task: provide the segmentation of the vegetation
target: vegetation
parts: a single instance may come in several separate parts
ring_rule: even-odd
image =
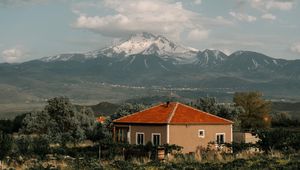
[[[275,127],[300,127],[300,122],[299,120],[292,117],[289,113],[283,112],[277,112],[272,115],[272,126]]]
[[[10,151],[12,147],[12,140],[11,136],[10,136],[7,134],[1,131],[0,132],[0,161],[7,156]]]
[[[271,123],[271,119],[270,115],[271,109],[271,103],[267,101],[262,98],[262,93],[258,92],[239,92],[234,95],[233,102],[234,102],[236,106],[240,106],[244,108],[244,113],[240,115],[241,127],[243,130],[247,130],[251,131],[257,129],[270,127]]]
[[[146,108],[144,105],[140,104],[134,104],[126,103],[122,105],[121,105],[111,117],[112,120],[117,119],[124,116],[140,111]]]
[[[64,146],[69,142],[72,142],[74,145],[83,140],[87,138],[87,134],[90,134],[93,128],[95,120],[94,118],[94,114],[91,110],[84,108],[78,111],[70,102],[67,98],[60,97],[58,98],[54,98],[49,100],[43,111],[29,114],[25,117],[23,123],[24,125],[21,131],[26,134],[31,134],[44,135],[54,143],[58,143]]]
[[[111,121],[120,117],[134,113],[146,108],[146,106],[141,104],[130,104],[126,103],[119,106],[111,116],[109,116],[103,124],[96,122],[93,110],[86,107],[76,107],[66,97],[58,97],[48,100],[47,105],[41,111],[29,113],[19,116],[12,120],[0,120],[0,159],[3,163],[5,169],[10,167],[24,169],[190,169],[299,169],[300,163],[300,134],[297,123],[291,118],[289,114],[281,113],[271,114],[269,102],[265,101],[260,93],[252,92],[247,93],[237,93],[234,98],[234,104],[219,104],[215,98],[201,98],[191,104],[192,106],[214,114],[234,121],[240,130],[247,130],[251,129],[252,133],[256,134],[260,139],[257,144],[238,143],[227,143],[226,145],[232,148],[233,153],[224,153],[207,148],[193,154],[181,154],[182,147],[175,145],[164,145],[165,153],[171,155],[163,162],[157,161],[157,147],[152,145],[150,141],[145,146],[115,143],[112,139],[111,128]],[[260,152],[252,153],[248,151],[253,148],[258,148]],[[264,117],[272,115],[272,119],[266,123]],[[238,123],[246,123],[247,127]]]
[[[217,98],[204,97],[206,98],[201,98],[197,100],[196,101],[195,103],[191,103],[192,106],[199,109],[209,113],[211,113],[224,118],[237,122],[239,117],[244,111],[243,107],[238,106],[238,107],[235,106],[231,104],[219,104],[216,99]]]

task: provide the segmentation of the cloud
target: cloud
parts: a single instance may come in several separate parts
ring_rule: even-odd
[[[21,5],[30,4],[43,3],[47,1],[50,1],[48,0],[0,0],[0,7],[3,6],[10,6]]]
[[[24,57],[24,53],[21,49],[17,48],[12,48],[4,50],[2,52],[2,58],[4,62],[10,63],[14,63],[19,61]]]
[[[298,43],[294,43],[290,48],[290,49],[293,53],[300,54],[300,42],[296,42]]]
[[[276,16],[270,13],[265,13],[267,14],[263,14],[261,17],[262,19],[271,20],[276,20]]]
[[[262,11],[276,10],[291,10],[295,4],[294,0],[250,0],[250,3],[252,7],[258,9]]]
[[[224,19],[206,18],[195,12],[185,9],[181,2],[176,2],[169,0],[162,1],[160,0],[142,0],[138,1],[132,0],[105,0],[102,4],[106,11],[109,10],[106,14],[93,16],[77,12],[79,15],[74,25],[77,28],[85,29],[111,37],[122,37],[141,32],[151,32],[157,34],[163,34],[178,41],[183,33],[188,33],[194,30],[196,30],[204,35],[205,33],[210,31],[208,27],[212,27],[216,25],[229,25],[228,21]]]
[[[210,31],[208,30],[204,30],[195,29],[191,30],[188,34],[187,39],[188,37],[188,40],[192,41],[196,41],[203,40],[208,38],[209,34]]]
[[[252,22],[256,21],[256,17],[254,16],[249,15],[241,13],[237,13],[232,11],[228,13],[230,14],[230,15],[240,21],[251,22]]]
[[[194,3],[198,5],[200,5],[202,2],[202,0],[194,0]]]

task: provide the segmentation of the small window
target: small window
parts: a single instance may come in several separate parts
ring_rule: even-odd
[[[136,144],[139,145],[144,145],[144,133],[138,132],[136,134]]]
[[[198,130],[198,137],[204,138],[205,136],[205,131],[203,129],[199,129],[201,130]]]
[[[224,144],[225,142],[225,133],[217,133],[216,136],[216,140],[217,144]]]
[[[152,142],[154,146],[158,146],[161,145],[161,139],[160,135],[161,137],[160,133],[152,133]]]

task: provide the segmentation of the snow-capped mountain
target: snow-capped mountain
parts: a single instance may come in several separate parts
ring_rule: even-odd
[[[143,32],[143,33],[136,34],[130,37],[129,39],[114,46],[103,49],[102,52],[107,55],[118,54],[123,54],[126,56],[137,54],[152,54],[167,55],[171,55],[175,54],[180,55],[184,55],[188,53],[194,53],[198,51],[199,50],[193,50],[191,49],[175,43],[160,35],[157,36],[150,33]]]
[[[103,56],[107,57],[118,58],[126,58],[130,56],[137,55],[156,55],[160,57],[165,60],[172,60],[176,63],[180,64],[184,64],[196,62],[197,58],[197,54],[199,50],[188,47],[184,47],[184,46],[173,42],[169,40],[165,37],[160,35],[156,35],[149,33],[143,32],[130,36],[128,39],[117,44],[103,49],[89,52],[84,54],[83,58],[85,59],[103,57]],[[64,61],[74,59],[75,54],[64,54],[55,56],[42,58],[41,60],[46,62],[55,61]]]
[[[247,77],[265,79],[266,76],[272,76],[279,71],[286,72],[286,67],[295,62],[281,59],[275,59],[259,53],[248,51],[237,51],[228,56],[220,51],[207,49],[202,51],[190,48],[171,41],[163,36],[143,32],[131,36],[127,39],[109,47],[85,53],[61,54],[56,56],[41,58],[43,59],[38,60],[46,63],[65,62],[61,64],[67,64],[68,61],[85,64],[84,67],[91,69],[93,67],[87,66],[90,63],[95,64],[102,70],[115,73],[124,72],[124,70],[137,73],[142,73],[142,72],[154,74],[154,72],[181,72],[179,73],[202,72],[204,71],[210,74],[217,72],[220,74],[228,73],[231,77],[232,74]],[[294,68],[294,72],[298,72],[298,68],[293,65],[290,66]],[[295,77],[293,73],[289,74]]]
[[[292,95],[299,97],[300,79],[300,60],[292,60],[276,59],[257,52],[247,51],[238,51],[228,56],[222,52],[217,50],[195,50],[175,43],[162,36],[158,36],[148,33],[141,33],[132,36],[125,40],[115,45],[102,49],[85,53],[80,53],[62,54],[18,64],[14,64],[0,63],[0,87],[7,86],[17,89],[24,89],[29,92],[44,92],[31,95],[40,96],[47,93],[51,96],[54,94],[65,94],[67,90],[71,96],[89,97],[94,95],[101,83],[106,83],[138,87],[177,87],[206,89],[213,92],[226,90],[226,92],[256,90],[265,92],[271,95],[281,96]],[[119,95],[119,92],[112,90],[112,93]],[[11,96],[17,94],[13,91],[13,93],[7,93]],[[196,93],[187,93],[193,95],[199,95]],[[78,86],[80,91],[74,90]],[[105,96],[101,93],[99,96]],[[44,96],[45,99],[50,96]]]

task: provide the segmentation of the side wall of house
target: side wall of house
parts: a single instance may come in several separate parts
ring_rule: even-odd
[[[160,133],[161,137],[161,144],[163,144],[167,143],[167,125],[130,125],[130,143],[132,144],[136,144],[136,134],[137,132],[142,133],[144,133],[145,137],[145,144],[147,144],[147,142],[152,141],[152,133]]]
[[[169,125],[169,143],[171,144],[175,144],[183,147],[183,152],[186,153],[191,152],[195,152],[197,148],[197,147],[201,146],[203,147],[207,147],[208,143],[216,141],[216,137],[217,133],[224,133],[225,135],[225,142],[227,143],[231,143],[232,141],[232,126],[230,125]],[[204,130],[204,136],[203,138],[198,136],[199,130]]]

